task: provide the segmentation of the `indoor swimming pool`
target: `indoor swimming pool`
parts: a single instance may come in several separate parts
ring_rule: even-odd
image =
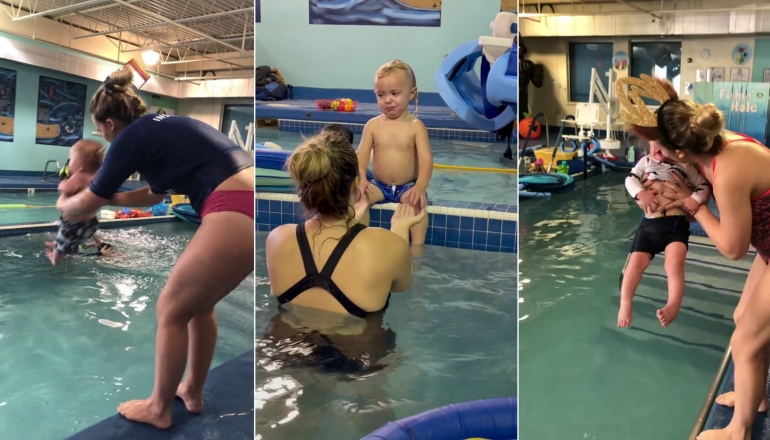
[[[58,219],[60,215],[59,211],[55,207],[59,194],[55,191],[35,191],[34,194],[30,194],[19,192],[4,192],[0,189],[0,205],[11,204],[24,204],[28,206],[27,208],[22,208],[0,209],[0,226],[27,223],[47,223],[52,222]],[[122,207],[110,206],[106,206],[101,209],[115,210],[116,211],[122,209]]]
[[[308,351],[297,345],[293,351],[284,350],[279,359],[272,343],[271,328],[286,327],[287,318],[278,315],[278,302],[269,293],[264,247],[267,233],[257,233],[256,264],[256,422],[256,440],[332,440],[361,438],[388,422],[448,404],[480,399],[517,396],[516,343],[516,254],[503,254],[443,247],[426,246],[423,255],[415,258],[414,284],[408,292],[393,293],[382,328],[358,329],[359,339],[345,341],[345,334],[355,330],[355,324],[340,326],[333,336],[321,336],[330,339],[338,338],[329,349],[353,353],[360,357],[385,355],[380,363],[383,368],[356,375],[343,372],[322,372],[322,367],[337,368],[342,361],[342,357],[327,352],[319,367],[290,367],[287,363],[307,361]],[[302,322],[293,322],[292,329],[302,329]],[[396,347],[392,350],[384,348],[393,341]]]
[[[733,330],[732,314],[743,286],[750,261],[731,262],[724,258],[701,237],[691,239],[686,270],[687,284],[683,306],[677,320],[664,330],[656,317],[656,310],[664,305],[667,297],[667,285],[662,256],[656,256],[635,295],[633,321],[631,329],[618,329],[619,278],[642,212],[627,195],[622,173],[610,173],[580,182],[572,193],[527,201],[525,215],[520,220],[521,289],[520,318],[520,370],[523,378],[521,394],[527,396],[527,404],[522,406],[521,438],[546,439],[640,440],[688,438],[713,380]]]
[[[58,268],[52,267],[43,252],[44,241],[53,239],[53,233],[0,238],[0,263],[6,276],[0,288],[0,339],[3,349],[0,367],[0,437],[7,439],[61,439],[116,413],[117,405],[126,400],[147,397],[152,390],[154,374],[156,319],[156,301],[174,263],[195,232],[195,226],[180,221],[99,232],[105,240],[114,245],[117,255],[108,257],[79,256],[66,258]],[[212,368],[253,348],[253,278],[249,278],[217,306],[219,337]]]
[[[429,197],[432,199],[517,205],[518,182],[516,173],[474,172],[434,168],[432,178],[428,188]],[[497,168],[516,169],[515,162],[501,159],[506,147],[505,143],[489,143],[458,140],[430,139],[431,147],[434,157],[434,164],[484,168]],[[302,134],[280,131],[273,128],[260,128],[255,130],[255,139],[256,143],[273,142],[285,150],[294,150],[304,139]],[[356,133],[354,146],[357,148],[361,136]]]

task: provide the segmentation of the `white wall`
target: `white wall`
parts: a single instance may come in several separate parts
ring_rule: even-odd
[[[244,105],[253,105],[253,99],[236,99],[211,98],[207,99],[180,99],[178,104],[177,115],[185,116],[200,120],[212,126],[218,130],[221,130],[222,120],[225,105],[239,104]]]
[[[627,37],[581,38],[562,38],[558,37],[532,38],[525,38],[524,42],[528,51],[526,58],[534,62],[543,64],[545,68],[545,79],[543,87],[539,89],[529,85],[530,113],[544,112],[550,125],[558,125],[560,120],[567,115],[575,114],[575,104],[569,101],[568,55],[570,42],[613,42],[613,52],[624,51],[630,55],[631,39]],[[748,37],[693,37],[671,38],[667,41],[682,41],[682,53],[681,78],[679,94],[683,98],[692,97],[685,94],[685,82],[696,82],[696,70],[711,67],[725,67],[726,80],[729,80],[730,67],[738,67],[731,58],[732,49],[738,44],[743,43],[754,49],[754,36]],[[712,56],[706,60],[701,59],[701,50],[708,48]],[[628,75],[629,69],[616,72],[618,78]],[[742,67],[752,68],[753,57],[752,61]],[[638,42],[651,40],[647,38],[632,40]],[[693,59],[688,64],[688,58]]]

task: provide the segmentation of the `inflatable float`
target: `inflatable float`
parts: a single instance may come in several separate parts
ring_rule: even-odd
[[[445,57],[434,77],[435,84],[440,95],[447,105],[463,120],[479,130],[494,132],[505,127],[516,119],[517,113],[518,85],[518,51],[514,38],[516,34],[517,18],[515,13],[500,12],[490,26],[494,32],[492,37],[484,36],[459,46]],[[476,65],[480,59],[480,75],[476,73]]]
[[[519,195],[522,197],[547,197],[554,193],[562,193],[574,190],[575,184],[574,178],[570,174],[552,173],[528,173],[519,176]]]
[[[172,214],[181,220],[197,224],[201,224],[201,218],[195,211],[190,204],[186,203],[180,203],[172,206],[171,211]]]
[[[469,440],[473,439],[482,440],[516,440],[518,435],[517,424],[517,400],[513,398],[497,398],[450,405],[425,412],[397,421],[391,422],[367,436],[362,440],[416,440],[420,439],[443,440]]]

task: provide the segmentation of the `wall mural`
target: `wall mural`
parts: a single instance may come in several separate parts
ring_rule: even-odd
[[[261,21],[261,3],[260,5],[261,0],[254,0],[255,2],[255,23],[260,23]]]
[[[17,72],[14,70],[0,68],[0,141],[5,142],[13,142],[16,89],[16,84]]]
[[[40,76],[38,102],[36,143],[49,145],[66,146],[70,147],[83,137],[83,127],[85,111],[87,89],[86,85],[48,77]]]
[[[441,27],[441,0],[309,0],[310,16],[309,20],[310,24],[316,24],[380,26]]]

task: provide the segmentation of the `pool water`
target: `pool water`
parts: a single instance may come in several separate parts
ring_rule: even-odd
[[[7,204],[25,204],[29,206],[41,206],[46,208],[22,208],[0,209],[0,225],[4,225],[26,223],[45,223],[52,222],[58,219],[60,215],[59,211],[55,207],[59,194],[55,191],[36,191],[32,196],[26,193],[12,192],[4,192],[0,191],[0,205]],[[123,207],[110,206],[106,206],[101,209],[118,211]]]
[[[270,295],[264,251],[267,233],[257,233],[256,266],[256,307],[257,363],[256,380],[256,413],[256,440],[332,440],[361,438],[388,422],[448,404],[488,398],[516,396],[517,390],[516,353],[516,255],[427,246],[415,263],[414,285],[409,291],[393,294],[385,316],[385,325],[396,333],[396,349],[389,357],[389,365],[380,371],[356,380],[343,380],[337,375],[300,368],[275,368],[275,363],[267,363],[261,340],[269,321],[277,312],[277,301]],[[286,420],[284,429],[295,430],[290,434],[275,431],[270,425]],[[275,393],[276,388],[293,389],[287,393]],[[295,353],[300,359],[304,353]]]
[[[547,439],[638,440],[688,438],[733,331],[732,314],[743,286],[751,259],[733,263],[722,257],[711,245],[696,245],[697,237],[691,242],[685,274],[687,283],[683,307],[677,320],[664,330],[655,316],[656,310],[664,305],[668,295],[662,256],[655,257],[636,292],[632,328],[618,330],[619,278],[636,228],[642,216],[641,211],[626,194],[623,173],[610,173],[580,182],[572,193],[524,201],[520,223],[521,286],[520,295],[520,375],[527,379],[521,383],[521,439]]]
[[[434,169],[428,191],[430,199],[517,205],[518,189],[517,175],[510,173],[478,172],[438,169]],[[488,143],[451,140],[430,139],[435,164],[487,168],[502,168],[515,169],[515,164],[511,161],[503,161],[501,157],[507,145],[500,143]],[[260,128],[255,130],[255,139],[256,143],[271,142],[275,143],[285,150],[293,150],[304,141],[303,134],[284,132],[270,128]],[[361,136],[356,133],[355,138],[356,149]],[[307,133],[308,137],[314,133]]]
[[[155,312],[156,300],[176,259],[194,234],[196,228],[188,223],[174,222],[141,227],[103,231],[104,239],[113,244],[119,255],[110,258],[68,257],[59,268],[53,268],[43,254],[43,241],[53,239],[53,234],[34,234],[0,239],[0,263],[6,278],[0,286],[0,438],[7,439],[61,439],[116,413],[117,405],[123,401],[150,396],[154,379],[156,317]],[[213,368],[253,347],[253,279],[249,278],[218,305],[219,335]]]

